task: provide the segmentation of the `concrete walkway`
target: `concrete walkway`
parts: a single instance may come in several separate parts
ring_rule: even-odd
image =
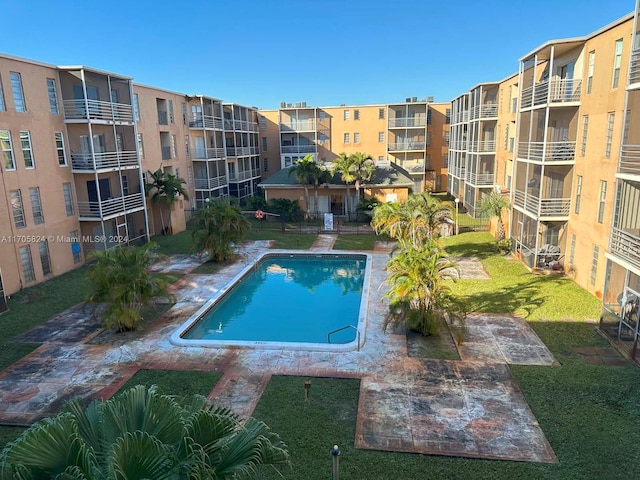
[[[314,242],[310,249],[314,251],[327,251],[332,249],[337,239],[337,235],[319,234],[317,238]]]
[[[387,307],[380,286],[386,278],[385,265],[389,257],[390,246],[380,242],[372,255],[372,274],[365,341],[361,350],[341,353],[237,348],[217,349],[175,347],[169,341],[169,336],[214,293],[224,286],[267,246],[268,242],[256,242],[243,248],[236,262],[213,275],[188,274],[173,286],[178,302],[171,309],[134,340],[117,345],[91,345],[86,343],[96,332],[90,313],[86,315],[86,339],[79,330],[70,342],[61,335],[46,336],[47,329],[40,330],[41,347],[0,374],[0,423],[23,424],[57,412],[63,402],[70,398],[108,398],[140,368],[209,371],[218,371],[225,374],[208,396],[242,415],[251,415],[271,375],[289,375],[362,378],[356,433],[356,447],[449,455],[545,462],[558,461],[507,367],[507,363],[551,365],[556,361],[522,319],[500,315],[473,316],[470,320],[470,343],[461,350],[462,361],[422,360],[407,357],[406,336],[383,333],[381,326]],[[67,311],[70,324],[83,324],[82,313],[77,308]],[[183,260],[169,263],[159,271],[174,271]],[[495,348],[501,354],[490,355]],[[66,313],[56,320],[64,321]]]

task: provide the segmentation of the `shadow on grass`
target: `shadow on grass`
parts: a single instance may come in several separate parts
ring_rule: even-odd
[[[483,291],[471,294],[459,294],[458,297],[466,303],[470,311],[481,313],[509,313],[513,314],[518,313],[522,315],[526,318],[536,309],[540,308],[546,299],[541,294],[542,290],[535,280],[535,278],[527,282],[503,287],[499,289],[488,291]],[[464,293],[464,287],[460,290]]]
[[[446,251],[450,256],[463,257],[476,257],[482,260],[486,259],[497,254],[497,249],[494,243],[489,243],[464,242],[466,243],[461,243],[446,245]]]

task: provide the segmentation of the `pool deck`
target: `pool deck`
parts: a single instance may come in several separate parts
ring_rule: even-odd
[[[86,399],[109,398],[139,369],[157,369],[219,371],[224,375],[212,389],[208,397],[244,416],[251,415],[272,375],[289,375],[361,378],[355,445],[359,448],[471,457],[552,463],[558,461],[508,368],[508,364],[555,365],[555,359],[524,320],[513,316],[474,313],[468,319],[468,340],[460,350],[461,361],[419,359],[407,357],[406,335],[383,333],[381,327],[387,306],[382,298],[384,289],[379,288],[386,278],[385,265],[391,249],[391,244],[378,243],[372,255],[372,273],[365,343],[361,350],[341,353],[233,348],[176,347],[168,341],[171,333],[268,246],[270,242],[262,241],[244,245],[236,262],[213,275],[188,274],[203,259],[190,256],[173,257],[155,270],[186,273],[172,288],[178,303],[133,340],[111,345],[87,343],[101,330],[96,315],[82,306],[73,307],[16,340],[26,342],[44,342],[36,350],[0,373],[0,424],[25,424],[56,413],[64,401],[76,397]],[[470,278],[482,271],[480,261],[467,259],[460,269],[462,278]],[[322,235],[312,248],[327,250],[335,237]],[[64,335],[71,328],[74,335]]]

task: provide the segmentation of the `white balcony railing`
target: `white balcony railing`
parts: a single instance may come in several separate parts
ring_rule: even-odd
[[[244,146],[246,147],[238,147],[226,146],[226,152],[227,156],[234,157],[241,156],[252,155],[256,147]]]
[[[235,182],[242,181],[254,178],[260,176],[260,169],[255,169],[253,170],[248,170],[239,172],[229,175],[229,182]]]
[[[465,181],[473,185],[480,186],[492,186],[494,181],[494,173],[479,173],[467,172],[465,176]]]
[[[541,199],[538,197],[530,194],[526,194],[521,190],[516,189],[514,193],[514,205],[518,206],[534,214],[539,217],[568,217],[570,212],[570,198],[551,198]]]
[[[619,258],[628,261],[638,268],[640,268],[640,237],[629,233],[621,229],[613,227],[611,231],[609,252]]]
[[[629,84],[636,84],[640,83],[640,49],[633,51],[631,56],[630,63]]]
[[[196,160],[217,159],[222,159],[225,155],[225,148],[199,148],[193,150],[192,158]]]
[[[103,219],[106,217],[123,214],[135,210],[144,208],[143,196],[141,192],[120,197],[111,198],[98,202],[78,202],[78,211],[80,219]]]
[[[486,141],[469,142],[468,151],[474,152],[485,153],[495,153],[496,148],[496,144],[494,140]]]
[[[621,152],[619,164],[619,173],[624,173],[629,174],[640,175],[640,145],[635,145],[623,144],[621,148]]]
[[[389,118],[388,123],[388,128],[424,128],[426,125],[426,119],[423,117],[398,117],[394,118]]]
[[[316,119],[307,119],[305,120],[291,120],[287,122],[280,122],[280,131],[316,131]]]
[[[550,103],[556,103],[579,102],[580,98],[582,79],[565,79],[555,78],[550,81],[546,80],[535,84],[522,90],[521,99],[521,108],[527,108],[532,106]]]
[[[209,129],[222,130],[223,125],[222,118],[208,115],[205,115],[201,113],[194,113],[189,116],[189,128],[196,129]]]
[[[65,120],[89,120],[104,121],[118,123],[134,123],[132,105],[102,101],[88,100],[80,99],[78,100],[63,100],[63,107]]]
[[[559,142],[520,142],[518,145],[517,158],[548,163],[559,162],[571,162],[575,161],[575,155],[576,141],[561,141]]]
[[[487,104],[478,105],[473,108],[469,110],[469,116],[470,120],[477,119],[487,119],[497,117],[498,111],[498,104],[491,104],[487,103]]]
[[[313,144],[311,145],[281,145],[281,153],[317,153],[317,145]]]
[[[76,171],[92,171],[106,169],[116,170],[126,168],[139,167],[136,151],[121,151],[119,152],[111,152],[95,153],[93,156],[89,153],[71,153],[72,163],[72,169]]]
[[[404,151],[425,150],[426,146],[426,142],[421,142],[408,142],[390,143],[388,146],[388,151]]]
[[[194,178],[195,190],[213,190],[227,186],[227,176],[220,176],[218,177],[206,179],[198,178]]]

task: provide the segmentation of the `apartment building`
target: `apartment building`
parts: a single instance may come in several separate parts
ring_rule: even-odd
[[[638,344],[640,340],[638,309],[640,294],[640,19],[640,0],[636,4],[633,27],[633,38],[629,38],[626,29],[617,39],[614,35],[609,39],[615,41],[613,51],[609,44],[601,46],[609,49],[609,55],[611,77],[599,80],[614,85],[617,81],[616,95],[622,95],[626,85],[625,99],[622,111],[615,110],[616,116],[612,119],[607,114],[607,126],[610,121],[622,125],[622,129],[614,128],[614,133],[622,136],[620,150],[615,149],[615,138],[611,139],[612,162],[617,164],[615,175],[615,197],[612,191],[605,201],[608,205],[613,200],[613,216],[604,268],[603,310],[600,325],[601,330],[620,348],[635,360],[639,360]],[[607,128],[605,140],[605,158],[608,152],[609,136]],[[595,44],[590,50],[597,59],[600,52]],[[595,89],[596,68],[586,70],[592,74]],[[615,155],[620,152],[616,163]]]
[[[520,95],[517,123],[517,148],[513,178],[511,236],[516,253],[529,268],[548,270],[566,270],[573,275],[577,283],[601,298],[605,272],[605,252],[608,247],[612,218],[613,189],[617,167],[616,156],[619,150],[625,97],[624,86],[629,60],[633,16],[629,15],[585,37],[549,41],[521,58],[519,75]]]

